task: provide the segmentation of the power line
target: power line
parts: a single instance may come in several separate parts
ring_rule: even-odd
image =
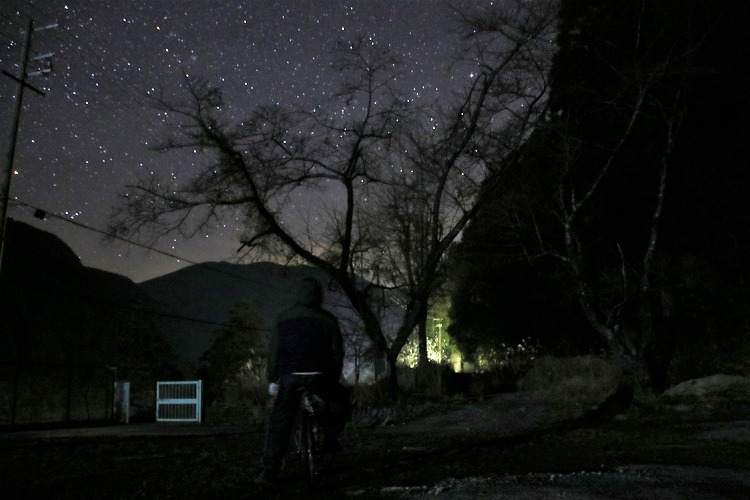
[[[64,25],[59,32],[52,35],[61,45],[60,59],[66,62],[71,69],[78,72],[94,84],[95,88],[117,101],[123,96],[134,103],[137,107],[125,106],[121,104],[115,106],[119,109],[124,109],[130,112],[145,122],[154,122],[153,118],[147,118],[137,111],[138,107],[146,107],[142,95],[134,94],[128,88],[124,87],[118,79],[110,77],[110,73],[117,72],[116,68],[110,70],[101,64],[106,64],[107,59],[77,35],[70,32]],[[50,18],[54,17],[42,9],[27,2],[22,2],[29,8],[43,17]],[[83,67],[67,54],[68,50],[82,61]],[[92,59],[83,55],[80,49],[84,49],[95,57]],[[110,85],[119,91],[120,97],[109,90]],[[60,35],[71,37],[74,41],[65,41]],[[123,57],[119,57],[125,64],[130,66],[130,62]],[[95,71],[89,71],[85,69],[86,65],[92,66]],[[113,109],[116,115],[122,118],[121,114]]]
[[[58,287],[52,287],[30,286],[27,282],[22,283],[7,277],[2,279],[18,288],[31,289],[46,293],[52,293],[70,298],[76,298],[91,303],[117,310],[131,312],[136,312],[148,315],[171,319],[175,319],[219,327],[225,327],[230,325],[223,323],[161,311],[152,308],[129,305],[123,305],[119,302],[115,303],[96,297],[85,294],[76,293],[68,289],[62,289]]]
[[[18,204],[34,210],[39,215],[45,217],[51,217],[72,224],[77,227],[125,242],[169,257],[188,262],[197,266],[241,280],[268,288],[273,288],[289,294],[293,291],[286,287],[279,287],[267,281],[261,282],[214,267],[205,263],[195,262],[172,253],[163,251],[148,245],[133,241],[128,239],[74,220],[20,200],[13,200]],[[219,327],[230,326],[226,323],[218,323],[213,321],[140,307],[116,305],[108,301],[86,295],[73,293],[68,290],[62,290],[58,288],[45,287],[36,289],[73,297],[117,309],[143,313],[154,316],[209,325]]]
[[[108,78],[109,70],[99,64],[83,56],[79,50],[71,43],[64,40],[56,32],[51,35],[61,44],[61,52],[55,55],[67,64],[69,69],[77,72],[92,82],[97,90],[112,98],[115,102],[107,104],[114,115],[124,119],[121,110],[123,109],[130,112],[144,122],[159,125],[153,118],[149,118],[137,111],[138,107],[145,107],[145,102],[140,98],[136,97],[124,87],[114,78]],[[98,59],[104,61],[103,57],[92,48],[84,43],[77,35],[72,35],[62,28],[63,34],[73,37],[80,47],[86,48]],[[94,67],[95,71],[89,71],[77,63],[68,55],[66,49],[70,49],[70,52],[77,54],[82,61],[84,66],[89,65]],[[130,106],[120,103],[122,95],[138,106]],[[120,97],[109,90],[110,85],[120,90]],[[22,25],[11,18],[6,16],[10,21],[21,29],[23,29]],[[29,4],[32,9],[43,12],[39,9]],[[44,17],[51,17],[46,12]],[[121,58],[128,64],[127,60]]]
[[[149,245],[142,243],[117,235],[110,231],[102,230],[48,210],[20,200],[16,199],[13,202],[31,209],[42,218],[51,217],[65,222],[86,230],[94,232],[109,238],[115,239],[174,259],[179,260],[235,278],[247,282],[268,287],[274,288],[281,291],[289,292],[292,291],[285,287],[279,287],[267,282],[260,283],[258,281],[217,268],[205,263],[197,262],[170,252],[164,251]]]
[[[175,259],[184,261],[199,267],[231,277],[254,285],[277,290],[287,294],[293,294],[297,290],[284,286],[279,286],[269,281],[260,281],[236,274],[213,266],[209,264],[199,262],[188,259],[173,253],[164,251],[143,243],[137,242],[98,228],[91,226],[21,200],[15,199],[14,203],[21,205],[34,210],[35,216],[39,216],[42,218],[51,217],[73,225],[82,229],[94,232],[109,238],[113,238],[126,243]],[[203,320],[192,318],[184,318],[192,321],[201,322],[206,322]],[[341,295],[336,296],[343,300]],[[340,302],[336,301],[338,305],[341,306]],[[208,324],[216,324],[214,323],[208,322]],[[180,319],[177,315],[175,318]]]
[[[13,171],[17,136],[23,104],[24,92],[27,88],[44,96],[42,92],[28,82],[27,78],[35,74],[28,72],[29,62],[38,58],[30,59],[30,51],[33,31],[57,27],[55,25],[34,29],[33,19],[29,18],[26,26],[21,53],[21,64],[19,76],[3,71],[5,75],[17,82],[13,110],[10,142],[6,159],[6,174],[3,187],[2,210],[0,214],[0,267],[2,264],[2,260],[5,237],[7,214]],[[38,59],[48,59],[51,55],[43,55]],[[48,68],[43,71],[35,73],[46,73],[52,70]]]

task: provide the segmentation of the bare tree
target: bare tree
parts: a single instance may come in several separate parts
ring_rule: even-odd
[[[586,224],[581,222],[584,213],[592,204],[592,198],[600,188],[601,183],[621,152],[622,146],[630,136],[637,119],[643,112],[643,103],[648,91],[648,86],[643,86],[633,101],[630,115],[618,143],[602,163],[599,169],[583,190],[579,191],[566,181],[567,176],[563,176],[557,190],[557,214],[561,227],[562,251],[552,250],[549,246],[547,251],[562,263],[571,277],[578,301],[589,323],[613,350],[624,359],[632,361],[641,361],[648,337],[643,330],[633,330],[622,311],[652,292],[651,284],[653,276],[654,258],[659,232],[669,169],[669,159],[683,113],[676,98],[675,107],[664,110],[664,145],[659,164],[650,220],[642,229],[648,235],[639,260],[632,253],[626,256],[621,246],[617,245],[620,261],[618,270],[599,270],[598,276],[608,276],[612,278],[597,282],[587,270],[591,264],[584,251]],[[641,317],[645,319],[652,312],[644,310]]]
[[[683,95],[687,75],[696,69],[691,65],[692,55],[702,41],[683,33],[645,32],[646,21],[636,15],[629,46],[588,48],[590,57],[606,68],[609,78],[605,95],[596,95],[592,89],[576,88],[575,105],[557,110],[538,130],[545,166],[543,175],[552,179],[550,192],[543,198],[522,198],[515,211],[510,203],[504,216],[508,234],[521,235],[517,241],[522,254],[531,259],[551,256],[560,264],[569,280],[566,284],[588,322],[615,356],[626,362],[643,383],[652,384],[646,359],[671,312],[671,298],[662,281],[657,279],[659,271],[656,260],[673,150],[685,111]],[[641,206],[613,207],[608,198],[619,189],[612,181],[627,176],[622,172],[642,172],[647,182],[639,185],[644,194]],[[600,238],[601,220],[616,211],[637,209],[643,216],[637,219],[637,227],[619,227],[613,222],[608,229],[614,235],[608,239]],[[606,129],[606,134],[593,134],[582,126],[584,112],[596,116],[598,126]],[[612,62],[614,50],[620,50],[617,63]]]
[[[368,37],[335,44],[336,69],[343,77],[334,101],[311,111],[292,107],[260,106],[242,123],[232,124],[222,115],[222,93],[204,81],[186,77],[187,101],[178,103],[157,98],[159,106],[176,120],[177,134],[161,147],[167,151],[185,149],[205,152],[206,163],[183,184],[149,176],[132,187],[116,215],[112,230],[119,234],[141,233],[160,235],[176,232],[189,236],[229,216],[241,217],[245,232],[241,244],[255,257],[294,258],[321,269],[339,286],[362,321],[367,337],[389,362],[391,389],[395,391],[395,363],[399,352],[417,325],[424,323],[430,295],[438,284],[443,255],[482,204],[479,187],[487,174],[516,159],[521,145],[544,107],[555,12],[549,1],[536,3],[517,0],[514,8],[461,16],[473,73],[466,87],[446,109],[422,109],[401,95],[397,85],[404,69],[392,53]],[[403,316],[396,331],[385,331],[377,310],[383,287],[402,291]],[[492,12],[493,24],[479,24]]]

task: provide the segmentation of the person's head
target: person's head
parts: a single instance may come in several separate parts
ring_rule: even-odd
[[[322,302],[322,287],[316,279],[308,276],[307,278],[303,279],[298,290],[297,297],[297,303],[303,305],[310,305],[319,306]]]

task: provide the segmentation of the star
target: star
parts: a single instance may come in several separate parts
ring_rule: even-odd
[[[281,0],[272,2],[169,0],[129,3],[107,0],[92,2],[82,0],[6,0],[0,8],[1,68],[11,73],[19,71],[23,27],[30,16],[37,27],[56,21],[57,28],[32,33],[31,54],[52,53],[52,72],[47,76],[28,79],[46,92],[43,97],[29,92],[24,98],[12,183],[9,216],[58,235],[80,256],[84,265],[123,274],[137,282],[176,270],[189,261],[217,261],[234,259],[241,227],[221,226],[208,236],[180,242],[179,246],[160,241],[157,248],[182,252],[183,263],[127,243],[102,244],[101,233],[66,223],[65,218],[98,229],[106,228],[109,216],[125,186],[152,172],[171,174],[174,180],[188,174],[200,161],[199,154],[167,155],[155,153],[151,147],[169,134],[170,117],[150,106],[148,95],[172,95],[180,90],[183,71],[204,77],[224,90],[230,119],[239,120],[257,105],[297,103],[311,108],[333,95],[339,75],[331,69],[330,47],[335,39],[362,33],[398,52],[408,69],[404,87],[411,89],[413,99],[436,100],[454,84],[449,71],[451,44],[444,33],[448,15],[441,1],[427,0],[362,2]],[[4,75],[0,79],[0,109],[12,109],[16,84]],[[11,125],[2,120],[0,134],[3,155],[7,148]],[[64,216],[60,218],[35,219],[31,207]]]

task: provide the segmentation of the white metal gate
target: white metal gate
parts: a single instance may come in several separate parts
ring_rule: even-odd
[[[194,381],[173,381],[157,382],[156,395],[156,422],[201,422],[202,390],[202,380]]]

